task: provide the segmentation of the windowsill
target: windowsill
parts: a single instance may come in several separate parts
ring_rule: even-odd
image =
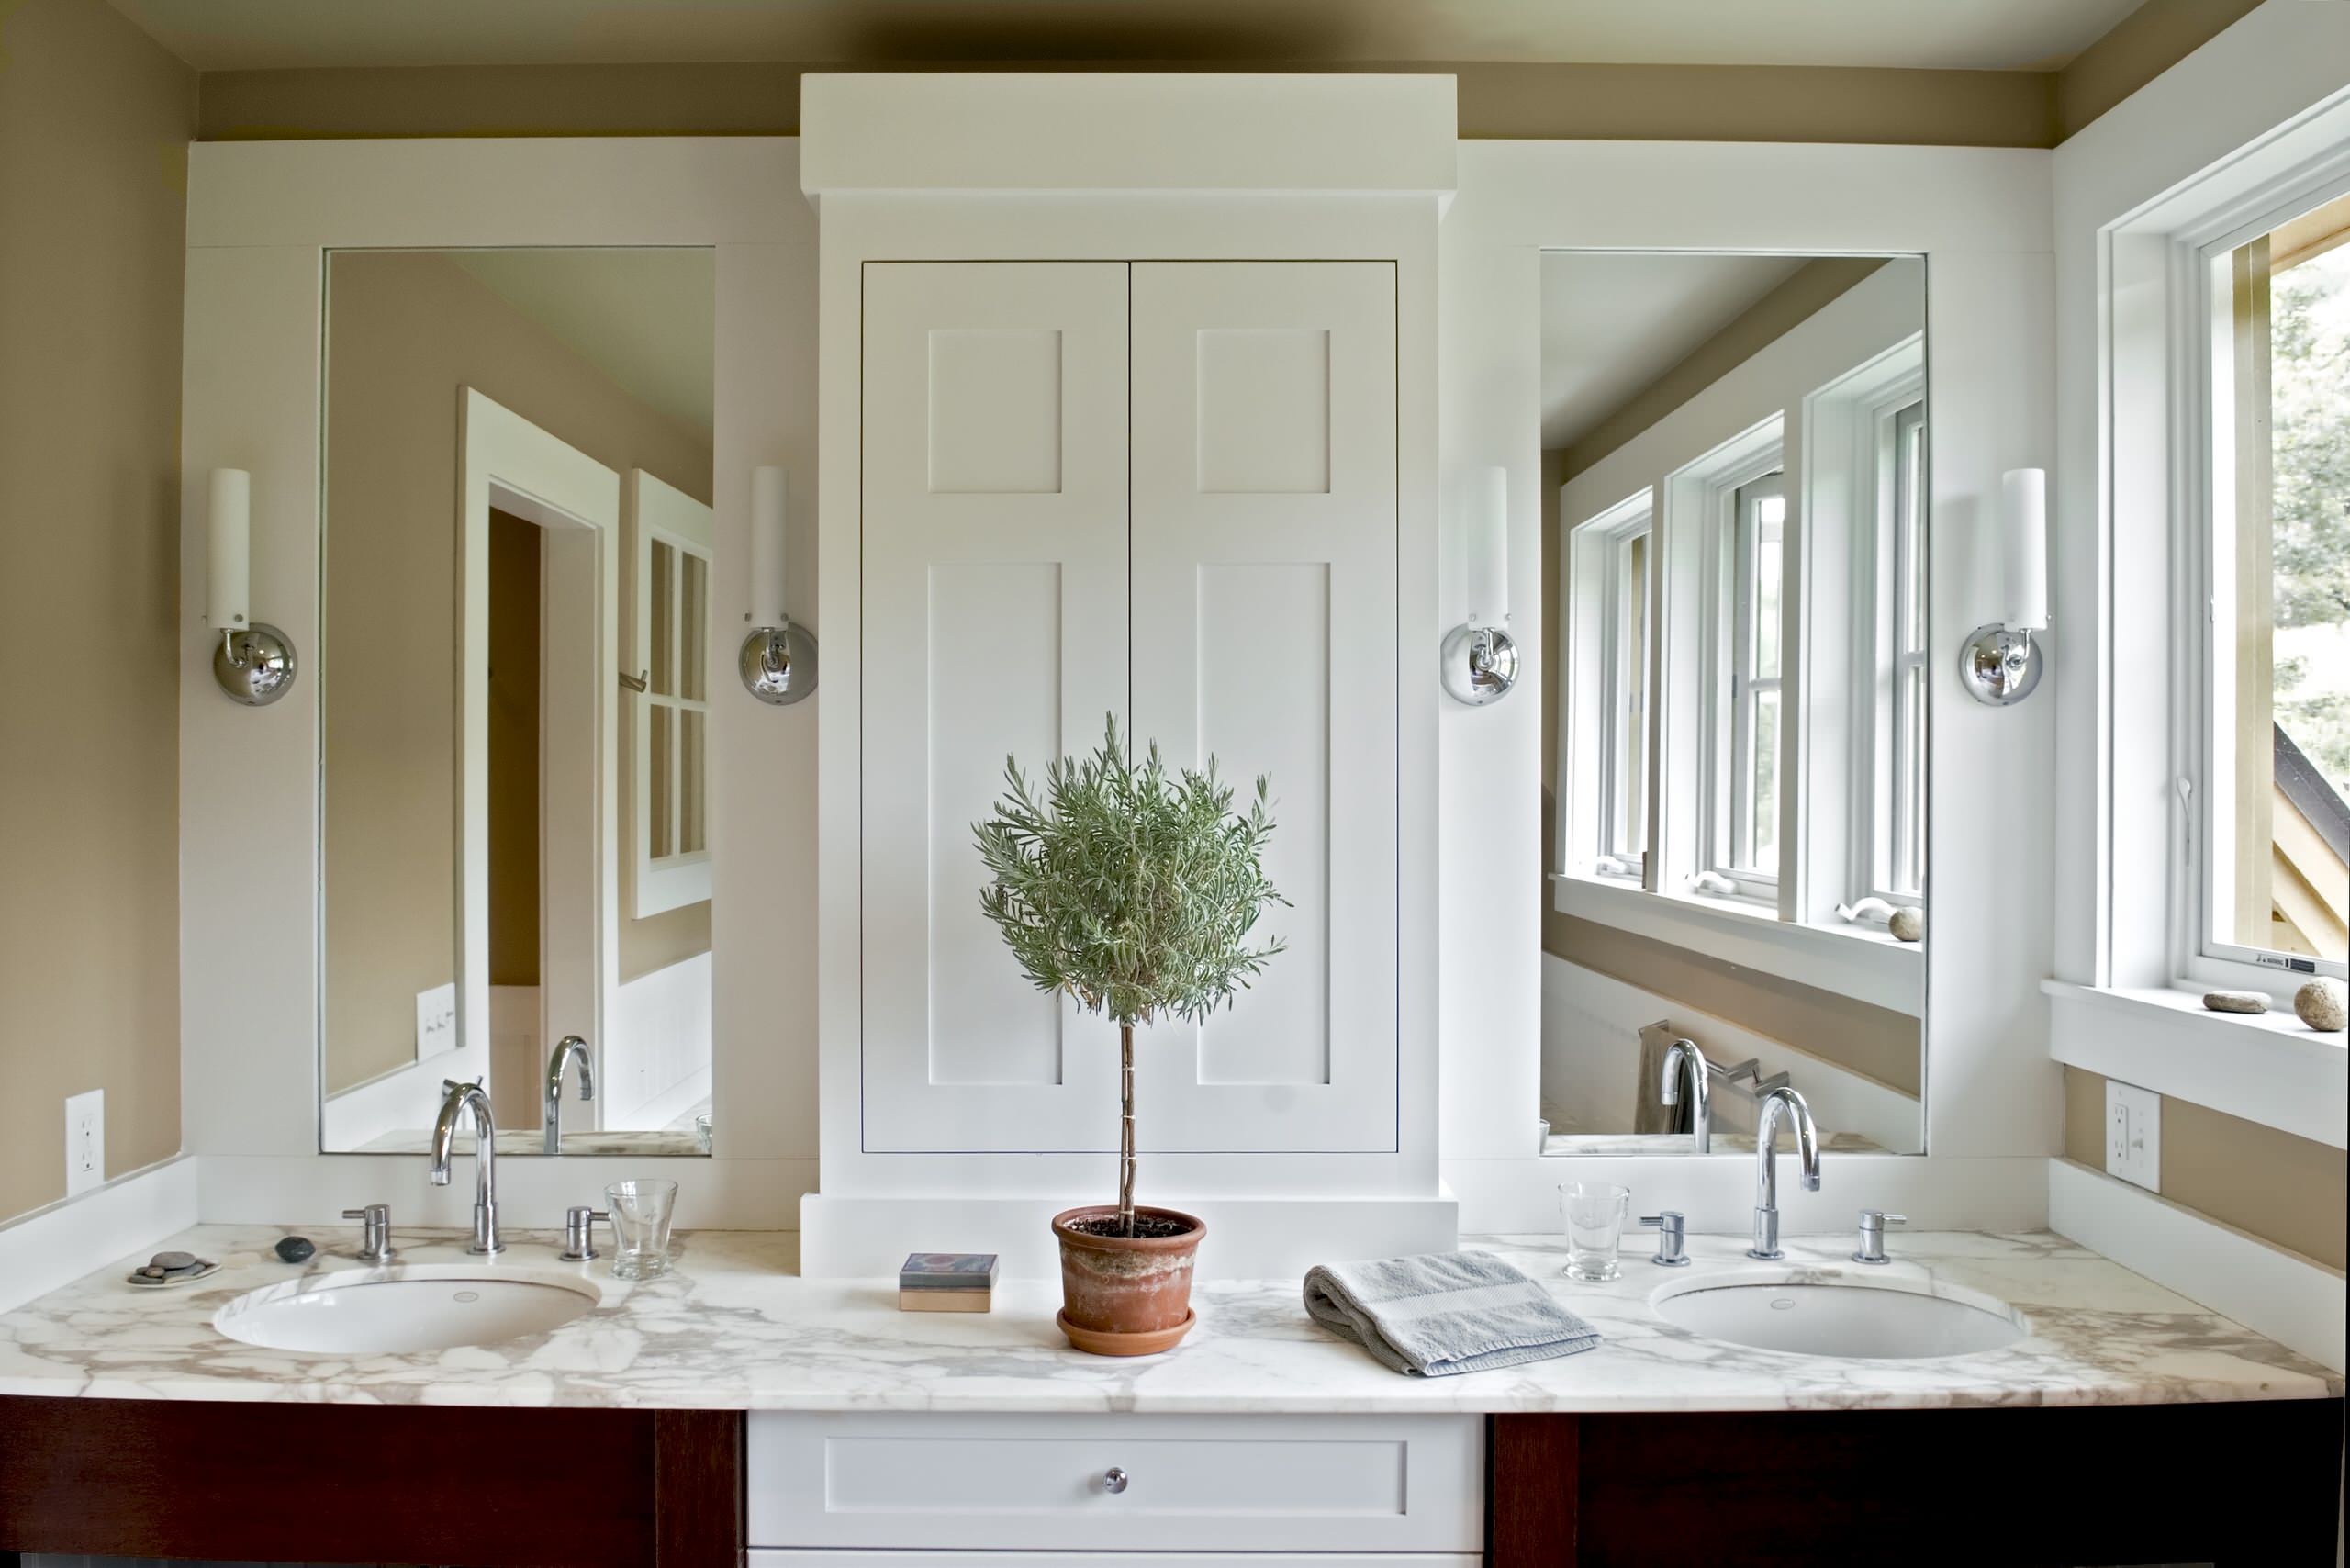
[[[1923,1015],[1922,950],[1873,926],[1820,926],[1782,922],[1763,905],[1736,898],[1652,892],[1623,879],[1582,873],[1552,873],[1553,902],[1558,911],[1729,962],[1750,967],[1914,1017]]]
[[[2202,1008],[2199,990],[2096,988],[2049,979],[2041,988],[2051,1000],[2050,1052],[2054,1060],[2340,1148],[2350,1146],[2350,1048],[2343,1035],[2311,1031],[2288,1008],[2263,1014],[2221,1014]]]

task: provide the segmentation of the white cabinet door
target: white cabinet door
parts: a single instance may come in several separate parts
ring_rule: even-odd
[[[1397,474],[1395,268],[1385,262],[1136,263],[1133,278],[1133,693],[1136,740],[1156,739],[1171,766],[1202,767],[1212,755],[1243,803],[1258,773],[1270,774],[1275,822],[1267,871],[1287,899],[1259,927],[1287,945],[1252,988],[1203,1026],[1162,1022],[1137,1046],[1141,1142],[1152,1148],[1210,1151],[1384,1151],[1395,1148],[1397,1075]]]
[[[1069,1150],[1113,1147],[1116,1130],[1115,1030],[1035,991],[979,909],[982,873],[972,829],[1001,794],[1007,755],[1035,774],[1049,759],[1099,744],[1106,713],[1127,709],[1127,266],[1121,263],[868,263],[864,271],[862,784],[864,1134],[868,1151]]]

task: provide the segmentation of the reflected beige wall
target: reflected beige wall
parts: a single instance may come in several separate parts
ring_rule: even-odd
[[[2343,1150],[2169,1096],[2161,1098],[2159,1182],[2162,1197],[2340,1271],[2350,1263],[2350,1157]],[[2106,1079],[2069,1066],[2064,1070],[2065,1157],[2096,1170],[2104,1170],[2103,1130]]]
[[[622,474],[641,466],[700,499],[711,495],[711,455],[706,441],[648,409],[443,256],[415,252],[348,252],[334,258],[330,296],[328,515],[323,647],[319,667],[324,710],[325,1014],[328,1091],[335,1092],[414,1061],[414,995],[455,978],[455,559],[459,388],[471,386]],[[709,947],[707,903],[621,924],[622,980]],[[628,770],[622,767],[621,821],[630,822]],[[631,908],[624,830],[622,906]],[[624,648],[632,596],[622,583]]]
[[[0,0],[0,620],[18,653],[97,648],[55,679],[23,672],[0,686],[0,852],[11,892],[0,913],[0,1221],[65,1195],[64,1098],[94,1088],[105,1091],[106,1174],[118,1176],[180,1149],[177,823],[179,615],[178,429],[187,141],[196,124],[196,78],[110,7],[83,0]]]

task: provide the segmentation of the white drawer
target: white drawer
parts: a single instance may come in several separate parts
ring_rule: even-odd
[[[1482,1568],[1481,1553],[1186,1553],[1155,1552],[1138,1560],[1135,1552],[1083,1551],[880,1551],[835,1549],[751,1549],[746,1554],[747,1568],[1138,1568],[1138,1563],[1148,1568]]]
[[[746,1502],[749,1544],[763,1548],[888,1548],[978,1552],[1026,1550],[1188,1552],[1474,1552],[1483,1550],[1483,1421],[1476,1417],[1016,1416],[752,1412],[747,1422]],[[1123,1489],[1112,1490],[1111,1471],[1123,1472]]]

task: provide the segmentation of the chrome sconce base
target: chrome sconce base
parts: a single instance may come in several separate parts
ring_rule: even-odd
[[[2012,630],[1998,622],[1978,627],[1961,650],[1960,669],[1962,682],[1973,699],[1986,705],[2006,706],[2020,702],[2036,689],[2044,668],[2042,651],[2030,630]]]
[[[814,693],[818,681],[818,651],[815,638],[795,624],[778,628],[762,628],[752,631],[743,643],[738,664],[744,689],[763,703],[778,706],[793,705]]]
[[[1441,678],[1446,690],[1457,700],[1471,706],[1487,705],[1507,695],[1517,680],[1520,658],[1513,639],[1500,627],[1476,627],[1463,624],[1447,634],[1440,655]]]
[[[282,631],[270,624],[255,622],[247,629],[224,632],[215,648],[212,664],[215,678],[228,698],[244,706],[258,707],[271,705],[294,686],[298,666],[293,644]]]

